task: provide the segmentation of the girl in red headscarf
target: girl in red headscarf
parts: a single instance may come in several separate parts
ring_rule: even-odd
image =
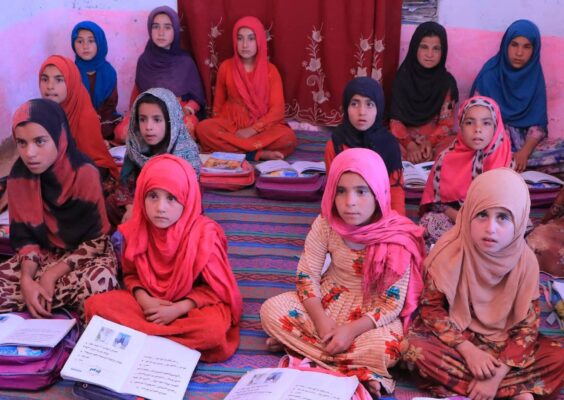
[[[247,160],[272,159],[282,159],[293,152],[297,144],[295,133],[284,122],[284,99],[281,77],[276,67],[267,60],[267,47],[265,31],[262,24],[257,18],[248,16],[240,19],[233,28],[233,44],[235,55],[221,64],[218,72],[213,111],[213,118],[201,122],[196,129],[197,138],[205,152],[220,151],[247,153]]]
[[[511,166],[511,154],[510,141],[505,129],[497,103],[491,98],[483,96],[475,96],[466,100],[462,105],[459,117],[460,130],[452,144],[438,155],[425,187],[422,198],[420,208],[421,219],[420,223],[425,229],[425,238],[427,246],[431,247],[442,235],[452,227],[456,218],[458,211],[465,199],[468,188],[475,177],[484,172],[496,168]]]
[[[273,351],[282,345],[328,369],[359,378],[373,395],[380,396],[382,389],[389,393],[393,392],[395,383],[388,369],[399,361],[399,345],[423,286],[421,268],[424,250],[421,228],[391,209],[390,188],[387,169],[381,157],[374,151],[362,147],[342,151],[333,159],[321,205],[322,213],[314,222],[306,239],[304,251],[300,259],[297,272],[297,290],[279,295],[265,302],[260,311],[263,328],[270,336],[266,344]],[[324,269],[327,253],[331,258],[330,264]]]
[[[59,103],[65,112],[70,126],[70,131],[79,150],[88,156],[99,169],[103,180],[106,181],[110,176],[117,180],[119,179],[119,170],[108,150],[103,138],[100,120],[92,103],[88,92],[82,82],[80,72],[73,61],[60,55],[52,55],[45,60],[39,69],[39,86],[42,97]]]
[[[234,353],[239,343],[239,321],[242,310],[242,300],[227,257],[227,242],[222,229],[216,222],[202,215],[201,195],[195,172],[188,162],[178,157],[166,154],[151,158],[145,165],[138,177],[131,220],[119,226],[124,242],[122,261],[126,291],[114,291],[91,299],[85,306],[87,320],[96,315],[152,335],[162,336],[201,352],[203,361],[214,362],[224,361]]]

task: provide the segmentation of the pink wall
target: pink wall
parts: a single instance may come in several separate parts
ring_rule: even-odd
[[[447,68],[456,78],[460,93],[461,101],[467,98],[471,86],[476,76],[484,63],[498,51],[503,31],[495,32],[481,29],[459,28],[446,26],[449,44],[449,51],[447,61]],[[564,137],[564,37],[554,36],[542,36],[541,61],[547,86],[547,94],[549,125],[549,137]],[[403,60],[407,51],[412,34],[416,27],[415,25],[402,25],[400,59]]]

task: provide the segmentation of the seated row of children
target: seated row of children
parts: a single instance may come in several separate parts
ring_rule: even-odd
[[[563,383],[564,349],[539,334],[539,266],[524,238],[530,207],[528,188],[518,173],[501,166],[478,175],[472,182],[453,228],[441,237],[426,259],[423,229],[391,208],[389,174],[382,158],[371,149],[355,148],[342,151],[333,159],[319,215],[313,224],[298,266],[296,292],[282,294],[266,301],[260,310],[263,327],[271,337],[267,344],[273,351],[283,347],[327,369],[358,377],[375,396],[394,391],[395,382],[389,370],[403,357],[426,388],[439,395],[455,392],[476,399],[502,397],[525,399],[556,393]],[[51,100],[37,99],[23,104],[14,115],[13,130],[20,155],[9,178],[9,205],[13,211],[11,239],[18,252],[11,260],[0,264],[0,312],[27,310],[35,317],[51,317],[53,309],[68,305],[88,321],[95,314],[153,335],[161,335],[202,352],[202,361],[224,361],[238,349],[242,299],[227,256],[227,242],[221,226],[202,214],[201,192],[195,171],[186,160],[168,153],[150,158],[137,179],[132,217],[117,229],[123,237],[122,259],[125,290],[118,290],[115,255],[108,237],[109,227],[97,168],[76,148],[63,109]],[[322,271],[328,252],[332,259],[326,271]]]
[[[477,95],[461,105],[460,130],[453,142],[440,154],[424,193],[425,212],[448,216],[451,226],[437,222],[434,236],[403,217],[401,151],[396,139],[383,125],[383,95],[380,86],[370,78],[356,78],[344,91],[345,122],[334,132],[325,152],[329,175],[320,215],[311,228],[297,272],[297,291],[270,299],[260,314],[272,348],[285,347],[329,369],[356,375],[375,395],[395,389],[389,370],[403,355],[436,394],[455,392],[475,398],[511,397],[525,399],[556,392],[562,384],[563,351],[545,339],[538,340],[538,264],[523,239],[530,206],[527,187],[519,176],[507,169],[511,162],[510,140],[495,100]],[[43,64],[40,81],[52,82],[42,95],[49,99],[30,100],[14,114],[13,133],[20,157],[10,173],[8,195],[11,218],[10,236],[18,255],[0,265],[0,312],[27,309],[34,317],[49,317],[55,308],[68,305],[88,320],[94,313],[154,335],[163,335],[202,352],[203,361],[223,361],[232,355],[238,346],[242,300],[227,257],[227,246],[223,228],[202,214],[198,150],[185,124],[186,108],[197,111],[191,103],[182,108],[173,90],[149,87],[136,98],[129,121],[126,162],[121,172],[127,183],[115,190],[116,169],[99,134],[83,138],[89,116],[86,92],[77,74],[72,78],[74,63],[55,55]],[[240,77],[258,77],[259,57],[252,58],[258,71],[249,75],[243,49],[224,71],[227,85],[218,117],[197,124],[196,135],[205,148],[199,129],[209,123],[210,132],[220,129],[223,143],[237,147],[240,138],[272,138],[276,149],[238,148],[252,159],[286,156],[295,145],[295,136],[283,122],[283,97],[275,118],[261,120],[266,102],[247,106],[261,98],[272,104],[272,91],[265,97],[264,84],[252,86]],[[126,222],[117,228],[123,237],[122,257],[125,291],[117,290],[117,261],[108,238],[110,230],[108,215],[119,222],[127,210]],[[254,29],[257,40],[264,29],[251,18],[235,26],[234,46]],[[425,240],[438,243],[425,262]],[[90,159],[106,174],[103,186]],[[333,258],[328,270],[321,273],[326,253]],[[507,307],[493,312],[489,304],[500,301]],[[412,326],[409,320],[419,301],[419,315]],[[266,62],[264,77],[277,76]],[[54,75],[44,72],[55,66]]]

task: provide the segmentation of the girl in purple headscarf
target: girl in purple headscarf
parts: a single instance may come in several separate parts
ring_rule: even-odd
[[[178,15],[173,9],[167,6],[162,6],[154,9],[149,15],[147,24],[149,35],[149,39],[144,51],[140,56],[137,63],[135,82],[135,86],[131,97],[132,101],[141,93],[153,88],[164,88],[173,92],[179,100],[183,108],[185,115],[184,121],[189,131],[193,133],[196,123],[204,116],[205,106],[205,99],[201,79],[195,63],[192,57],[180,47],[180,23]],[[125,135],[117,134],[125,140],[128,121],[124,121],[118,128]]]

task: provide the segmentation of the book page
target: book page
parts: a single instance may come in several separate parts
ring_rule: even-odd
[[[122,389],[124,393],[129,393],[155,400],[166,400],[183,399],[189,382],[200,356],[199,352],[164,338],[153,336],[148,336],[143,350],[127,379]]]
[[[520,174],[528,184],[548,183],[553,184],[557,186],[563,186],[564,182],[556,177],[539,171],[525,171]]]
[[[11,314],[0,315],[0,344],[7,344],[36,347],[55,347],[65,336],[76,322],[74,319],[24,319],[18,316]]]
[[[127,376],[145,345],[146,335],[137,331],[104,319],[98,316],[94,316],[88,325],[61,371],[61,376],[65,379],[76,380],[95,384],[119,392]]]
[[[294,169],[301,175],[305,172],[303,171],[308,171],[325,172],[326,170],[326,166],[324,161],[315,162],[309,161],[297,161],[291,164]]]
[[[241,378],[224,400],[257,400],[261,399],[278,400],[285,399],[284,395],[292,385],[300,371],[294,369],[284,368],[260,368],[248,372]]]
[[[255,165],[255,168],[261,172],[261,174],[266,174],[270,173],[274,171],[278,171],[288,169],[293,169],[291,165],[287,162],[283,160],[268,160]]]
[[[300,374],[296,380],[294,386],[284,399],[291,400],[350,400],[358,385],[359,381],[355,376],[349,377],[339,377],[328,374],[318,372],[300,371]]]

